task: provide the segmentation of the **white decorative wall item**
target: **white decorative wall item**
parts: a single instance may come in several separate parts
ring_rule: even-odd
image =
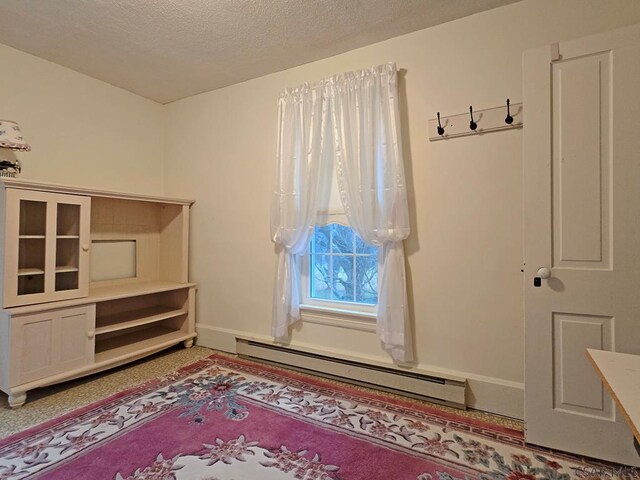
[[[0,120],[0,148],[7,148],[13,150],[26,151],[30,151],[31,147],[26,142],[23,137],[19,127],[17,123],[9,120]]]
[[[519,128],[523,127],[523,103],[518,103],[512,104],[507,99],[507,103],[503,106],[480,110],[474,110],[471,105],[469,112],[447,116],[441,116],[439,111],[437,117],[429,120],[429,141],[435,141],[471,135],[479,135],[490,132]]]
[[[29,152],[31,148],[24,139],[17,123],[9,120],[0,120],[0,176],[9,177],[14,177],[19,173],[21,169],[19,161],[11,151],[22,151]]]

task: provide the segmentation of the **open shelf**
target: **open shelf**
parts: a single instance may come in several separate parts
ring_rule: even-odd
[[[104,287],[90,287],[89,297],[92,301],[99,302],[150,294],[186,289],[196,285],[195,283],[182,283],[162,281],[149,281],[151,282],[124,284],[126,285],[115,285]]]
[[[163,306],[153,306],[140,309],[96,318],[96,327],[95,334],[99,335],[153,323],[183,315],[188,313],[186,309],[180,309]]]
[[[94,360],[96,364],[103,362],[117,361],[119,359],[141,354],[146,350],[151,350],[174,344],[187,339],[192,338],[196,335],[160,326],[153,326],[145,329],[135,331],[125,335],[120,335],[102,339],[96,339]]]

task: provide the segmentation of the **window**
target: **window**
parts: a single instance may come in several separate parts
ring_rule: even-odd
[[[350,227],[333,223],[328,225],[315,227],[306,261],[303,302],[310,305],[349,310],[353,310],[373,313],[377,300],[378,248],[365,244],[362,240]]]

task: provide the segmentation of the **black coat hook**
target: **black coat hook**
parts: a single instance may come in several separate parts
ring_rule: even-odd
[[[437,112],[437,116],[438,124],[437,131],[438,135],[443,136],[445,132],[445,131],[441,124],[440,117],[440,112]]]
[[[513,123],[514,119],[511,115],[510,112],[510,100],[508,99],[506,100],[507,110],[507,116],[505,119],[505,123],[510,125],[511,124]]]
[[[473,113],[472,106],[469,107],[470,113],[470,121],[469,128],[474,131],[477,129],[477,124],[474,120],[473,117]]]

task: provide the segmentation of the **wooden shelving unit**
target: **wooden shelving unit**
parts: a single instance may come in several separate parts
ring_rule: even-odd
[[[171,346],[194,337],[190,334],[186,333],[161,326],[153,326],[151,327],[136,331],[126,335],[121,335],[101,340],[96,340],[96,348],[95,363],[99,364],[114,361],[125,359],[132,356],[136,356],[145,351],[157,351],[165,346]]]
[[[161,306],[153,306],[149,307],[105,316],[96,319],[96,328],[95,332],[96,336],[117,331],[126,330],[132,328],[154,323],[187,314],[189,310],[182,308],[176,308]]]
[[[83,189],[10,179],[0,179],[0,194],[5,200],[5,223],[0,225],[6,241],[4,259],[3,309],[0,315],[0,389],[9,395],[9,404],[13,407],[22,406],[30,389],[90,374],[132,361],[182,342],[189,348],[195,336],[195,284],[188,282],[188,241],[190,200],[172,199]],[[134,275],[122,277],[105,275],[96,280],[89,279],[89,269],[109,268],[118,258],[102,258],[102,264],[94,264],[91,254],[93,243],[135,242]],[[19,256],[7,254],[17,251]]]

